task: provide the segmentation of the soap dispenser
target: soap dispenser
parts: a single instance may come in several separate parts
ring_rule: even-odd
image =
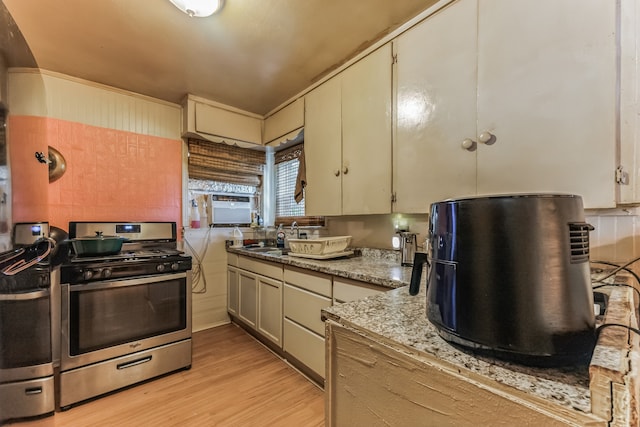
[[[285,240],[286,236],[282,224],[280,224],[277,229],[276,236],[276,246],[279,248],[284,248],[285,246]]]

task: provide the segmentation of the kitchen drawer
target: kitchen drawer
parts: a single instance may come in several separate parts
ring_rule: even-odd
[[[285,282],[318,294],[331,298],[332,294],[331,291],[332,285],[331,276],[304,270],[288,267],[284,268],[284,280]]]
[[[323,378],[325,377],[325,343],[324,336],[319,336],[313,332],[285,318],[284,321],[284,350]]]
[[[238,265],[238,260],[239,256],[236,254],[231,253],[227,253],[227,264],[232,266],[237,267]]]
[[[4,420],[27,417],[38,416],[54,412],[55,408],[54,379],[53,375],[47,377],[30,380],[11,382],[0,385],[0,414],[0,425],[3,425]]]
[[[283,269],[281,264],[270,263],[261,261],[247,257],[239,256],[238,263],[238,267],[255,273],[264,276],[272,278],[278,280],[282,281],[283,275]]]
[[[339,303],[348,302],[360,299],[386,291],[385,288],[380,287],[362,282],[352,281],[344,279],[340,279],[334,278],[333,285],[333,298],[334,302]]]
[[[285,317],[295,321],[320,335],[324,335],[324,323],[321,319],[321,309],[331,306],[332,302],[330,298],[324,297],[302,289],[285,284],[284,293],[284,313]]]
[[[162,375],[171,372],[190,366],[192,361],[191,356],[192,341],[189,339],[112,359],[60,373],[60,406],[63,407]],[[101,379],[94,381],[86,381],[87,378]]]

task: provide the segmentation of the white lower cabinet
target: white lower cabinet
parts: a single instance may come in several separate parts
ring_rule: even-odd
[[[255,336],[270,347],[282,350],[286,359],[315,381],[321,383],[325,376],[325,326],[321,316],[321,310],[335,303],[349,302],[385,291],[383,287],[355,281],[296,267],[263,261],[243,256],[237,256],[228,260],[228,312],[230,316],[246,327],[256,332]]]
[[[285,303],[284,316],[306,327],[317,334],[324,336],[324,323],[321,318],[321,310],[332,305],[331,298],[315,294],[304,289],[286,284],[284,286],[284,299]]]
[[[227,309],[230,314],[238,316],[239,306],[239,276],[238,269],[232,266],[228,266],[227,271]]]
[[[332,305],[332,276],[287,266],[284,270],[284,348],[285,352],[306,366],[318,376],[324,379],[325,375],[324,330],[324,323],[321,318],[321,309]]]
[[[239,302],[238,317],[242,320],[249,326],[256,330],[257,318],[257,303],[258,299],[256,275],[253,273],[239,270]]]
[[[282,265],[257,260],[246,257],[239,256],[237,260],[237,267],[228,264],[228,303],[227,310],[230,315],[257,332],[272,343],[278,348],[282,349],[282,323],[283,319],[282,300]]]
[[[319,376],[325,379],[325,342],[324,335],[320,336],[312,332],[308,329],[292,321],[285,317],[284,322],[284,328],[285,340],[284,347],[285,351],[301,362]]]
[[[258,296],[258,331],[274,343],[281,348],[282,344],[282,281],[257,276]]]

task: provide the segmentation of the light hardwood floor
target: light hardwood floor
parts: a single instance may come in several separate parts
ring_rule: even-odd
[[[324,426],[324,400],[323,391],[313,384],[235,325],[227,325],[193,333],[193,361],[191,370],[182,371],[96,399],[48,417],[36,420],[10,423],[12,427],[109,426],[291,426],[299,427]]]

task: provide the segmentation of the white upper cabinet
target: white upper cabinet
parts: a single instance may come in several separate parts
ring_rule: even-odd
[[[549,0],[532,2],[523,0],[479,1],[478,66],[478,140],[487,132],[495,135],[495,145],[480,144],[478,151],[478,193],[555,191],[582,195],[586,207],[615,207],[616,101],[617,65],[616,28],[617,2],[597,0]]]
[[[392,90],[392,59],[391,44],[386,44],[371,54],[344,71],[342,85],[342,158],[343,214],[382,214],[391,212],[391,181],[392,127],[391,112]]]
[[[391,209],[391,122],[392,57],[390,44],[386,44],[306,95],[305,130],[305,150],[307,185],[305,192],[306,210],[308,215],[388,214]]]
[[[188,95],[183,102],[183,115],[182,136],[187,137],[191,136],[216,142],[234,143],[242,147],[252,147],[256,145],[262,145],[262,117],[211,101],[196,97],[192,95]]]
[[[305,189],[305,211],[307,215],[342,215],[342,143],[341,112],[341,76],[338,75],[315,89],[306,95],[305,128],[305,156],[307,185]]]
[[[474,138],[476,131],[476,110],[477,64],[475,38],[477,31],[477,5],[475,1],[463,1],[442,10],[400,36],[394,43],[398,60],[395,71],[396,87],[396,135],[393,160],[393,181],[396,200],[393,211],[408,213],[427,213],[431,202],[464,194],[476,194],[476,157],[462,150],[461,143],[466,138]]]
[[[621,0],[620,24],[621,28],[620,44],[621,68],[620,84],[621,88],[620,99],[620,134],[621,144],[620,155],[621,161],[620,165],[622,170],[620,176],[621,180],[619,202],[626,204],[630,203],[637,204],[640,200],[640,48],[640,1],[634,0]]]
[[[269,143],[277,145],[281,142],[294,139],[302,129],[304,125],[304,98],[298,98],[298,99],[279,110],[275,113],[267,117],[264,121],[263,144]]]
[[[394,188],[397,200],[393,210],[400,212],[428,212],[429,204],[440,199],[473,195],[519,192],[557,192],[579,194],[589,208],[615,206],[616,86],[618,67],[616,55],[616,3],[597,0],[530,1],[518,0],[459,0],[397,38],[397,129],[394,162]]]

